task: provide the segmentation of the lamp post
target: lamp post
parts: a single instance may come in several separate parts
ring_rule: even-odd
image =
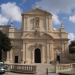
[[[62,43],[63,45],[62,41],[63,43],[62,38],[62,33],[64,30],[64,26],[62,21],[61,26],[59,32],[59,45],[56,51],[56,63],[61,63],[62,57]]]
[[[64,32],[64,26],[63,22],[61,22],[60,33],[60,61],[61,63],[62,55],[62,46],[63,42],[62,37],[63,39],[62,35],[62,32]]]
[[[56,73],[57,64],[58,63],[56,62],[61,63],[61,61],[62,57],[61,59],[62,53],[62,41],[63,43],[62,38],[62,33],[64,30],[64,26],[62,21],[61,26],[59,32],[59,47],[57,48],[55,52],[56,52],[55,55],[56,55],[55,60],[56,58],[55,67],[55,71]]]

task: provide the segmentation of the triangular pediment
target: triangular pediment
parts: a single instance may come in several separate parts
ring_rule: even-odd
[[[36,15],[34,14],[39,15],[44,15],[42,14],[47,15],[52,15],[52,14],[44,10],[38,8],[34,8],[36,9],[33,9],[27,12],[23,13],[24,14],[28,14],[26,15],[30,14],[28,15],[33,14]]]

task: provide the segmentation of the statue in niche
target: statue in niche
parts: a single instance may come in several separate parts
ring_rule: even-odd
[[[33,25],[32,29],[37,28],[39,28],[39,17],[35,17],[31,19],[30,21],[31,25],[32,23]]]
[[[30,21],[30,22],[33,26],[32,29],[34,29],[34,27],[35,19],[33,17]]]
[[[35,27],[38,28],[39,28],[39,17],[35,17]]]

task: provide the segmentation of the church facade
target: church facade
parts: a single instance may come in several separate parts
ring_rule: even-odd
[[[11,40],[12,48],[11,50],[7,52],[6,64],[7,63],[19,63],[26,64],[41,63],[51,63],[49,62],[53,63],[56,62],[57,50],[60,52],[60,55],[65,54],[65,50],[67,49],[68,43],[68,33],[64,31],[64,26],[62,23],[61,26],[59,29],[54,29],[53,27],[52,18],[52,14],[46,11],[36,8],[37,9],[34,9],[25,13],[22,14],[22,22],[21,29],[18,30],[13,27],[6,26],[6,27],[0,27],[0,29],[3,28],[2,29],[8,36]]]

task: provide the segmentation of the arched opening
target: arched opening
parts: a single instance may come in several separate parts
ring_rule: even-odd
[[[36,47],[35,52],[34,56],[35,54],[34,58],[35,57],[34,61],[36,62],[34,63],[41,63],[41,52],[39,48],[37,48]]]

